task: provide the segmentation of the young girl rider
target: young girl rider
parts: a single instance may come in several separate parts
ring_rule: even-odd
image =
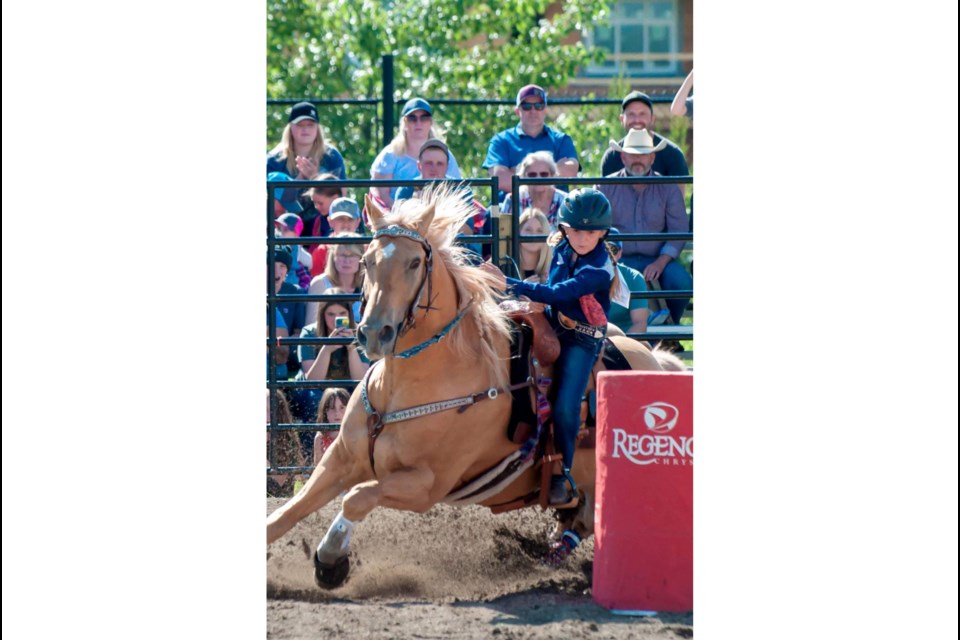
[[[565,488],[564,480],[569,480],[571,489],[576,489],[570,471],[573,461],[576,439],[580,426],[580,407],[593,367],[598,356],[606,333],[611,291],[616,283],[615,276],[616,269],[604,242],[612,222],[611,206],[603,194],[591,187],[570,192],[558,213],[559,230],[548,241],[556,244],[547,282],[540,284],[505,278],[507,292],[550,305],[548,317],[560,340],[561,354],[554,365],[555,397],[553,412],[555,446],[562,455],[563,475],[554,475],[551,480],[549,502],[552,507],[569,504],[574,496]],[[485,268],[491,274],[502,276],[497,268],[488,264]]]

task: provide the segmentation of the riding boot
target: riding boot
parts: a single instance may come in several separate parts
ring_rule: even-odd
[[[550,482],[549,503],[552,506],[566,504],[571,499],[565,485],[563,475],[553,475]]]
[[[555,474],[551,478],[549,497],[549,505],[553,507],[564,507],[569,506],[576,498],[576,486],[570,473],[569,469],[563,468],[563,475]],[[568,480],[574,491],[567,491],[566,482]]]

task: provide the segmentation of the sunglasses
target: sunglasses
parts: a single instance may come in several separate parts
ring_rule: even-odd
[[[531,178],[541,177],[542,178],[551,177],[551,173],[547,171],[539,172],[531,172],[533,171],[525,173],[526,177]]]
[[[417,122],[428,121],[432,120],[432,115],[428,114],[420,115],[420,116],[413,114],[405,116],[405,119],[410,122]]]
[[[529,111],[533,109],[540,111],[544,110],[546,105],[542,102],[537,103],[521,103],[520,108],[524,111]]]

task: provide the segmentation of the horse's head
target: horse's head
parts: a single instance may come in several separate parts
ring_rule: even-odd
[[[426,205],[410,226],[386,225],[385,214],[368,194],[366,198],[366,207],[374,237],[363,257],[365,272],[363,291],[365,303],[363,317],[357,331],[357,339],[371,359],[380,358],[393,353],[398,338],[412,326],[417,307],[429,305],[430,271],[432,264],[432,250],[426,239],[426,234],[435,214],[434,203]]]

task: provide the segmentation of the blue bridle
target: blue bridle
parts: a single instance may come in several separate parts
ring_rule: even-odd
[[[433,257],[432,248],[427,240],[416,231],[396,225],[392,225],[374,232],[373,239],[384,237],[403,237],[414,241],[421,245],[425,252],[425,271],[417,294],[411,302],[405,319],[394,342],[394,352],[399,339],[415,326],[415,314],[417,309],[425,309],[425,315],[432,309],[436,310],[432,305],[432,279]],[[455,318],[435,335],[426,341],[399,353],[393,353],[392,357],[404,359],[414,356],[443,338],[462,320],[469,306],[469,303],[457,314]],[[420,304],[425,288],[427,292],[427,299],[426,304]],[[367,300],[364,295],[363,308]]]

